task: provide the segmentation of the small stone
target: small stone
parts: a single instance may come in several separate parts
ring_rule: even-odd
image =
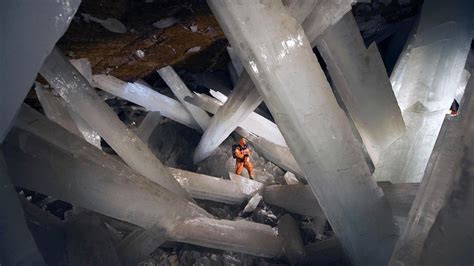
[[[262,199],[262,196],[260,194],[256,193],[249,201],[245,208],[244,209],[244,213],[246,213],[253,212],[256,208]]]
[[[178,264],[178,258],[176,254],[173,254],[168,257],[168,262],[173,266],[177,266]]]
[[[172,17],[170,17],[163,19],[159,20],[152,24],[155,27],[161,29],[170,27],[179,22],[180,21],[176,18]]]
[[[287,185],[293,185],[300,184],[299,180],[296,177],[292,172],[286,172],[284,176],[285,182],[286,180]]]
[[[137,50],[136,52],[136,56],[141,59],[145,57],[145,52],[142,50]]]
[[[201,49],[201,47],[199,46],[195,46],[197,47],[193,47],[187,50],[186,53],[195,53],[200,51]]]

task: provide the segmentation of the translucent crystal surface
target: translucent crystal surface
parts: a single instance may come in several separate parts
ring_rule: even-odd
[[[40,71],[42,75],[58,92],[71,108],[75,112],[91,126],[95,130],[96,130],[130,167],[151,180],[180,195],[190,198],[184,190],[163,165],[140,139],[129,129],[119,119],[110,107],[103,102],[88,82],[61,53],[56,47],[50,55],[49,55]]]
[[[235,70],[239,76],[233,91],[228,100],[221,100],[226,103],[220,108],[212,119],[197,148],[194,155],[195,161],[200,161],[208,156],[236,129],[239,124],[251,132],[263,137],[268,140],[282,146],[287,146],[280,134],[274,136],[277,138],[271,138],[271,136],[264,136],[265,132],[257,133],[273,127],[267,123],[262,125],[265,121],[260,119],[253,112],[262,102],[260,95],[247,73],[242,69],[242,65],[233,47],[229,47],[228,52],[231,58]],[[331,1],[306,1],[288,0],[284,2],[290,15],[300,22],[308,20],[304,25],[305,29],[310,33],[312,38],[318,37],[324,30],[338,21],[344,13],[350,10],[350,1],[345,0],[334,3]],[[322,13],[323,9],[326,13]]]
[[[192,97],[192,92],[188,89],[184,83],[176,73],[170,66],[168,66],[157,70],[157,71],[160,76],[164,80],[171,90],[188,112],[193,118],[200,127],[203,132],[208,126],[210,119],[211,119],[207,113],[201,109],[191,104],[184,101],[185,96]]]
[[[128,83],[109,75],[94,75],[93,78],[95,85],[99,88],[107,92],[134,103],[145,107],[147,110],[152,111],[160,112],[161,115],[169,118],[180,123],[196,129],[200,129],[199,125],[194,120],[180,102],[156,92],[151,88],[139,83]]]
[[[395,69],[396,79],[392,79],[395,89],[397,99],[407,128],[405,134],[391,145],[382,155],[374,173],[377,180],[390,180],[395,183],[400,182],[420,182],[432,151],[445,115],[455,97],[470,47],[472,37],[471,33],[470,14],[466,10],[472,10],[472,1],[460,0],[449,2],[438,0],[434,0],[424,3],[419,24],[415,35],[410,40],[408,55],[401,58],[406,61],[396,65],[404,70]]]
[[[376,45],[372,44],[367,50],[356,22],[350,11],[336,24],[328,29],[317,41],[317,46],[326,63],[331,77],[337,90],[343,101],[345,106],[357,129],[374,164],[377,164],[380,154],[405,132],[405,127],[399,106],[395,97],[383,62]]]
[[[445,264],[449,261],[456,261],[463,260],[460,251],[468,249],[472,249],[472,240],[469,248],[466,244],[470,242],[463,240],[470,230],[471,222],[457,224],[465,228],[451,229],[450,233],[444,234],[443,226],[449,230],[449,224],[455,224],[463,220],[469,220],[466,216],[472,209],[472,192],[467,192],[472,186],[467,185],[471,181],[459,181],[463,179],[472,179],[471,169],[472,161],[472,149],[474,98],[474,78],[471,78],[466,89],[466,93],[457,116],[453,117],[446,115],[427,165],[421,186],[409,214],[409,220],[398,241],[391,259],[391,265],[404,265],[420,264],[420,260],[426,247],[433,248],[443,247],[443,257],[436,254],[441,251],[427,251],[432,256]],[[456,239],[456,251],[452,254],[451,248],[441,243],[446,241],[446,235],[451,240]],[[443,239],[429,239],[430,235],[435,235],[442,230]],[[429,261],[433,264],[432,257]],[[449,203],[455,200],[455,204]],[[440,224],[435,226],[435,222]],[[458,263],[461,265],[466,263]]]
[[[236,49],[240,59],[270,110],[291,151],[316,195],[329,221],[350,256],[356,264],[383,264],[387,262],[397,236],[397,232],[390,208],[372,177],[364,159],[361,148],[354,137],[347,118],[338,105],[308,41],[301,28],[280,3],[273,1],[258,2],[250,1],[227,1],[207,0],[210,6],[232,46]],[[371,221],[365,218],[372,217]]]

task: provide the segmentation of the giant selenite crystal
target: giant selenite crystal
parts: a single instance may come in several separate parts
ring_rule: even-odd
[[[442,126],[425,172],[421,186],[409,214],[409,220],[398,241],[391,260],[391,265],[421,265],[422,256],[426,249],[442,247],[442,251],[431,252],[430,256],[438,260],[426,259],[432,262],[425,265],[434,265],[433,261],[440,265],[466,265],[473,262],[466,263],[466,253],[462,256],[462,252],[468,251],[472,256],[472,236],[474,232],[468,228],[472,228],[472,210],[474,194],[472,187],[473,140],[474,110],[474,78],[471,78],[458,116],[454,117],[447,115]],[[451,225],[442,229],[444,223]],[[429,239],[432,234],[438,239]],[[442,244],[447,242],[449,246]],[[445,256],[437,255],[439,253]],[[445,239],[449,237],[449,241]]]
[[[171,173],[193,198],[209,200],[213,201],[239,205],[252,196],[262,190],[263,184],[259,182],[245,178],[241,180],[229,180],[186,171],[181,169],[169,168]]]
[[[267,257],[281,256],[286,248],[282,238],[270,226],[246,221],[235,221],[215,220],[203,209],[133,171],[120,160],[102,152],[59,126],[49,121],[27,106],[22,109],[16,125],[6,141],[4,150],[9,173],[15,177],[13,181],[16,185],[51,196],[114,218],[135,224],[158,234],[164,229],[168,239],[192,244]],[[38,172],[45,174],[39,179]]]
[[[82,137],[82,135],[67,109],[66,102],[58,95],[54,95],[52,91],[44,89],[40,83],[36,83],[34,88],[39,101],[44,112],[48,119],[56,123],[69,131],[79,137]]]
[[[186,192],[172,176],[168,171],[141,140],[119,120],[115,113],[102,101],[88,82],[61,53],[56,47],[52,53],[48,56],[40,71],[41,75],[54,87],[71,108],[75,112],[103,137],[107,142],[121,157],[130,167],[151,180],[180,195],[190,198]]]
[[[262,102],[263,100],[247,73],[243,71],[239,78],[233,91],[226,103],[221,107],[211,121],[209,126],[203,135],[199,144],[195,151],[194,158],[195,161],[200,161],[211,155],[214,150],[237,128],[239,124],[246,120],[252,113]],[[304,25],[305,33],[311,35],[310,42],[321,34],[330,26],[337,22],[344,14],[350,10],[350,1],[346,0],[300,1],[293,0],[289,1],[284,1],[291,16],[295,18],[300,23],[305,21]],[[238,66],[242,67],[240,61],[236,58],[236,53],[233,48],[228,50],[236,71],[240,74]],[[280,145],[286,146],[286,142],[281,143],[275,142]]]
[[[310,42],[313,48],[316,44],[317,38],[327,29],[338,22],[346,13],[351,11],[352,6],[351,5],[353,1],[351,0],[320,0],[316,9],[315,7],[302,24],[302,26],[308,39]]]
[[[242,62],[271,112],[283,134],[288,145],[303,171],[330,223],[355,264],[366,265],[382,265],[387,263],[398,233],[389,206],[382,193],[372,178],[363,156],[361,148],[351,130],[348,119],[340,108],[301,28],[288,14],[282,4],[276,1],[261,1],[241,0],[237,1],[208,0],[208,3]]]
[[[240,126],[259,136],[260,136],[275,144],[282,146],[287,146],[283,136],[279,130],[276,124],[267,119],[260,115],[254,112],[250,112],[250,115],[246,116],[246,118],[241,121]],[[228,100],[227,96],[217,91],[210,90],[210,94],[215,98],[221,103],[225,104]],[[252,97],[248,97],[242,100],[246,101]]]
[[[350,11],[336,24],[330,28],[316,41],[318,49],[325,60],[331,77],[338,92],[344,102],[349,114],[353,121],[374,164],[376,164],[381,153],[405,132],[405,125],[381,57],[375,44],[373,43],[367,50],[356,22]]]
[[[35,91],[46,115],[49,119],[65,128],[72,133],[80,137],[84,137],[89,142],[101,150],[101,140],[99,134],[92,129],[83,119],[68,107],[66,103],[59,95],[55,95],[52,91],[45,89],[39,83],[35,83]],[[82,73],[81,69],[77,69]]]
[[[197,162],[201,161],[211,155],[217,148],[235,129],[243,121],[255,110],[262,101],[262,99],[253,84],[247,73],[244,70],[229,98],[213,117],[210,122],[209,126],[204,133],[194,153],[194,161]]]
[[[192,93],[176,73],[170,66],[167,66],[156,71],[159,72],[158,73],[166,83],[171,90],[188,112],[193,118],[200,127],[202,131],[205,131],[208,126],[210,119],[209,115],[201,109],[191,104],[184,101],[184,98],[187,96],[192,97]]]
[[[104,75],[94,75],[93,78],[94,84],[100,89],[124,99],[144,107],[149,111],[160,112],[161,115],[182,124],[195,129],[201,129],[195,121],[180,102],[161,94],[146,86],[137,82],[133,83],[129,83],[121,80],[109,75]]]
[[[127,83],[109,75],[94,75],[93,78],[94,83],[98,88],[117,96],[142,106],[151,111],[158,111],[162,115],[182,124],[195,129],[199,129],[199,127],[192,117],[178,101],[161,94],[142,84],[136,83]],[[242,128],[236,129],[240,135],[250,139],[264,156],[264,157],[285,169],[293,172],[303,177],[303,175],[296,162],[286,146],[284,139],[277,127],[274,123],[255,113],[253,113],[241,123]],[[209,112],[215,114],[223,103],[207,95],[197,95],[194,97],[185,97],[185,101],[190,102]],[[273,143],[280,143],[285,146],[276,145]],[[226,97],[222,94],[221,97]]]
[[[15,185],[39,192],[90,210],[144,227],[149,228],[156,224],[166,225],[175,221],[177,217],[189,216],[194,217],[211,217],[208,213],[196,205],[173,193],[132,170],[118,158],[107,154],[91,145],[81,138],[77,137],[60,126],[50,121],[29,106],[24,105],[21,109],[13,131],[6,140],[5,147],[6,160],[10,174],[14,176]],[[38,173],[43,173],[40,179]]]
[[[456,91],[461,78],[464,66],[471,45],[470,18],[469,11],[473,10],[473,2],[468,0],[445,1],[441,0],[432,0],[424,3],[419,24],[415,35],[410,40],[408,55],[401,58],[406,62],[397,64],[402,70],[395,69],[396,79],[392,79],[395,89],[397,99],[407,128],[405,134],[391,145],[382,155],[374,173],[377,180],[390,180],[394,182],[421,182],[428,160],[433,148],[445,115],[456,95]]]
[[[1,71],[0,80],[2,87],[0,95],[0,144],[6,135],[13,119],[32,84],[45,58],[50,52],[59,38],[63,35],[77,10],[81,1],[77,0],[47,1],[25,0],[21,1],[0,1],[0,15],[1,21],[0,34],[1,38],[0,47],[0,67]]]
[[[305,176],[287,146],[282,146],[275,143],[255,134],[255,132],[249,132],[247,127],[251,123],[242,123],[242,127],[239,126],[236,130],[236,133],[250,141],[260,154],[261,154],[268,160],[288,171],[291,171],[300,176]],[[202,94],[196,94],[196,97],[186,99],[187,100],[209,112],[216,114],[222,104],[223,103],[209,96]],[[278,129],[274,123],[262,117],[261,118],[262,124],[268,126],[260,127],[267,132],[275,136],[278,136],[275,130],[269,130],[272,129]],[[251,116],[258,118],[258,114],[255,113]],[[259,125],[258,123],[254,125]]]

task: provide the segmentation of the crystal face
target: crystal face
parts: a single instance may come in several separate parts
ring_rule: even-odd
[[[462,0],[451,3],[436,0],[428,2],[423,7],[419,24],[414,37],[410,38],[407,47],[399,61],[395,70],[392,79],[396,95],[407,129],[405,134],[391,145],[381,156],[382,160],[377,165],[373,176],[378,180],[387,180],[395,183],[418,182],[422,180],[424,172],[442,124],[445,115],[455,97],[462,76],[465,63],[470,49],[471,39],[469,25],[469,14],[465,11],[467,2]],[[443,12],[437,12],[442,5]]]
[[[397,235],[397,231],[390,208],[373,179],[367,166],[360,145],[353,135],[348,119],[338,105],[321,68],[302,29],[281,4],[275,1],[256,2],[252,1],[218,1],[210,0],[208,3],[241,61],[271,112],[289,147],[310,185],[327,217],[345,248],[356,264],[385,264],[388,260]],[[375,215],[377,221],[368,221],[364,217]],[[329,191],[339,191],[334,194]]]

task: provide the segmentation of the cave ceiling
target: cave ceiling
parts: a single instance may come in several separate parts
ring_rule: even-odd
[[[115,0],[83,0],[81,5],[68,30],[60,40],[58,44],[62,51],[71,59],[88,58],[91,62],[93,74],[110,74],[123,80],[132,81],[148,77],[156,77],[155,70],[167,65],[171,65],[179,71],[194,72],[224,71],[229,60],[226,50],[228,43],[222,31],[207,5],[205,1]],[[399,29],[401,23],[408,20],[413,20],[419,11],[421,0],[413,0],[375,1],[371,3],[359,3],[352,8],[366,43],[383,41],[388,36]],[[115,33],[108,30],[98,23],[85,19],[87,15],[104,20],[108,18],[118,19],[128,30],[124,33]],[[175,20],[170,27],[154,27],[154,23],[165,24],[171,20]]]

